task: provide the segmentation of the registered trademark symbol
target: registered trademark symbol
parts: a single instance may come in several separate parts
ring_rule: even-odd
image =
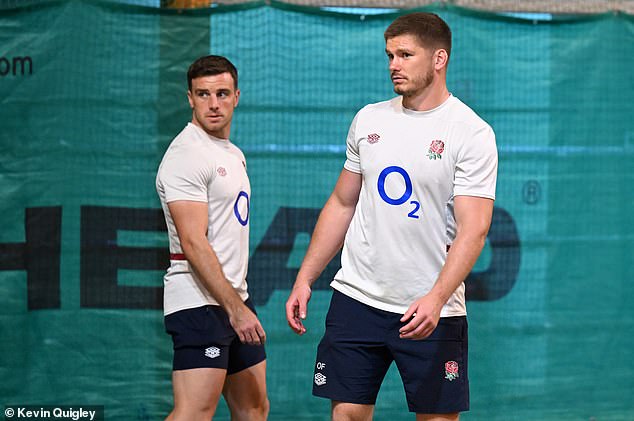
[[[539,182],[535,180],[530,180],[523,184],[522,194],[524,202],[531,205],[536,204],[540,200],[541,196],[541,186]]]

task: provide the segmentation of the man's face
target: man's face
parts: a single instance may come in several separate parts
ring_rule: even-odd
[[[434,53],[420,45],[416,37],[408,34],[392,37],[386,41],[386,53],[388,57],[390,76],[396,93],[405,96],[414,96],[424,91],[433,81],[435,76],[434,67]]]
[[[192,123],[200,127],[212,136],[223,139],[229,139],[231,123],[234,110],[238,103],[240,93],[239,89],[234,89],[234,81],[232,77],[228,72],[216,75],[199,77],[191,80],[192,87],[188,94],[189,103],[193,111]]]

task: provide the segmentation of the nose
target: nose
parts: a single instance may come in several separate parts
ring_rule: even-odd
[[[218,100],[216,96],[214,95],[210,95],[208,101],[208,105],[209,109],[217,109],[218,107]]]
[[[400,61],[398,57],[394,57],[390,60],[389,65],[389,70],[392,71],[400,69]]]

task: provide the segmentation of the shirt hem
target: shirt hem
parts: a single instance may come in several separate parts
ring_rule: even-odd
[[[163,312],[164,316],[180,311],[195,308],[211,305],[221,307],[215,300],[211,301],[202,301],[195,303],[185,304],[172,308],[171,306],[169,310],[164,309]],[[246,302],[250,297],[248,293],[245,293],[246,297],[242,297],[241,293],[239,295],[243,302]]]
[[[460,196],[480,197],[495,200],[495,195],[493,194],[488,193],[472,192],[454,192],[454,197],[459,196]]]
[[[209,199],[205,198],[203,199],[201,198],[183,197],[179,197],[173,198],[175,197],[165,198],[165,203],[169,204],[170,203],[177,201],[189,201],[207,203]]]
[[[355,290],[351,290],[337,280],[333,280],[330,285],[335,290],[357,301],[374,308],[392,313],[400,314],[404,314],[410,306],[404,307],[395,306],[390,304],[377,302],[362,294],[354,294]],[[467,316],[466,312],[456,311],[446,311],[443,306],[440,317],[442,318],[446,317]]]
[[[344,163],[344,169],[348,170],[349,171],[357,174],[361,174],[362,172],[360,167],[357,168],[353,167],[352,167],[346,163],[345,165]]]

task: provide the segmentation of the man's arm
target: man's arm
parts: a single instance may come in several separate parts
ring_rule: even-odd
[[[401,320],[405,324],[400,330],[400,337],[407,339],[423,339],[429,336],[437,326],[442,308],[454,292],[467,276],[473,267],[484,246],[491,221],[493,209],[493,200],[485,198],[468,196],[455,196],[454,201],[454,210],[457,227],[456,237],[450,248],[445,264],[442,269],[435,284],[429,293],[414,302],[408,309]]]
[[[332,259],[342,247],[346,233],[352,219],[359,196],[362,182],[361,174],[355,173],[344,169],[341,173],[333,192],[321,212],[311,238],[309,246],[299,271],[293,288],[286,304],[286,315],[289,326],[298,334],[303,334],[306,330],[301,321],[306,318],[307,305],[311,295],[311,286]]]
[[[225,277],[217,257],[207,240],[208,216],[207,203],[191,201],[175,201],[168,204],[169,210],[175,224],[183,253],[199,279],[207,290],[227,313],[232,327],[238,335],[241,342],[249,344],[263,344],[265,340],[265,333],[256,315],[245,305],[240,297]]]

